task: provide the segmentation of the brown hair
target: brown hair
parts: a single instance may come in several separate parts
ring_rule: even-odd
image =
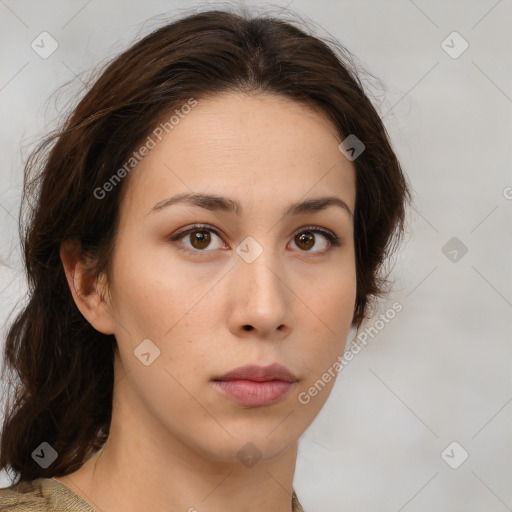
[[[353,133],[366,147],[356,161],[356,202],[354,220],[357,286],[357,295],[352,325],[359,329],[371,299],[383,294],[387,279],[382,273],[383,265],[404,231],[405,208],[411,194],[383,124],[353,67],[351,54],[337,42],[318,39],[292,23],[270,16],[248,16],[214,9],[187,16],[153,31],[112,61],[66,119],[61,130],[50,135],[28,159],[25,169],[24,204],[32,195],[37,199],[27,218],[20,221],[29,292],[28,301],[9,328],[5,347],[4,364],[11,369],[13,378],[6,379],[15,389],[6,407],[1,440],[0,469],[13,470],[23,480],[63,475],[77,470],[107,439],[110,427],[114,376],[115,337],[97,332],[78,311],[69,289],[59,255],[61,243],[72,238],[80,241],[84,255],[96,264],[90,267],[93,276],[107,269],[115,236],[122,183],[110,190],[107,200],[99,200],[94,192],[105,184],[168,112],[172,112],[190,99],[231,91],[254,91],[281,95],[317,108],[331,120],[341,140]],[[48,442],[59,456],[48,468],[42,468],[31,455],[41,442]]]

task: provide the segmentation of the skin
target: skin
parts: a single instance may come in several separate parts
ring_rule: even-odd
[[[71,290],[81,312],[98,331],[115,334],[120,352],[116,355],[113,415],[110,435],[104,447],[75,472],[55,479],[68,486],[99,511],[109,512],[145,510],[219,512],[229,510],[290,512],[298,439],[321,410],[334,384],[334,378],[306,405],[297,400],[343,353],[357,297],[352,215],[338,205],[283,218],[283,211],[292,203],[325,196],[338,196],[353,213],[356,199],[355,166],[338,150],[340,139],[331,123],[319,112],[283,97],[266,94],[228,93],[201,100],[124,180],[118,232],[110,273],[88,286],[78,246],[70,241],[62,245],[61,256]],[[236,404],[213,387],[211,379],[243,364],[265,365],[277,362],[285,366],[299,378],[283,400],[268,406],[249,408]],[[154,206],[176,194],[191,192],[223,195],[240,202],[243,214],[179,203],[152,211]],[[170,240],[178,230],[196,223],[210,225],[219,235],[209,230],[210,243],[196,243],[192,235]],[[250,235],[264,251],[250,264],[238,255],[235,249]],[[160,349],[160,355],[146,367],[133,352],[147,338]],[[243,464],[236,453],[250,441],[262,456],[251,468]],[[333,246],[322,234],[314,232],[310,243],[298,237],[315,225],[338,235],[341,246]],[[188,247],[194,255],[179,249]]]

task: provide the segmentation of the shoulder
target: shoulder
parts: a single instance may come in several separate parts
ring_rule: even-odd
[[[22,510],[33,511],[44,511],[48,510],[48,500],[44,497],[41,483],[38,479],[30,482],[24,481],[6,488],[0,489],[0,510],[12,512],[21,512]]]
[[[95,512],[93,508],[67,487],[59,482],[50,478],[40,478],[32,481],[23,481],[6,488],[0,489],[0,510],[3,512]],[[294,490],[292,496],[292,508],[293,512],[304,512]]]
[[[302,507],[295,492],[295,490],[293,490],[292,493],[292,512],[305,512]]]
[[[31,481],[22,481],[5,488],[0,489],[0,510],[3,512],[95,512],[93,508],[67,487],[59,482],[50,478],[39,478]]]

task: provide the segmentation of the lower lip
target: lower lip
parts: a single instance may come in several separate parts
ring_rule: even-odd
[[[294,383],[277,380],[258,382],[246,380],[231,380],[227,381],[214,381],[214,385],[229,397],[241,405],[248,407],[258,407],[270,405],[277,402],[283,398],[289,391],[293,387]]]

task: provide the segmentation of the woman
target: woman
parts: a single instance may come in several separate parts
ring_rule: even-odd
[[[30,289],[29,301],[10,328],[4,352],[8,370],[20,376],[6,410],[1,443],[0,468],[15,471],[19,481],[1,492],[2,510],[151,511],[195,510],[209,512],[230,510],[286,512],[302,510],[292,485],[299,437],[318,414],[332,389],[351,326],[359,329],[373,299],[384,291],[383,263],[403,231],[409,189],[383,125],[344,54],[292,24],[269,17],[252,17],[223,11],[208,11],[188,16],[155,30],[112,61],[75,108],[59,133],[52,135],[27,162],[25,193],[36,197],[23,241]]]

